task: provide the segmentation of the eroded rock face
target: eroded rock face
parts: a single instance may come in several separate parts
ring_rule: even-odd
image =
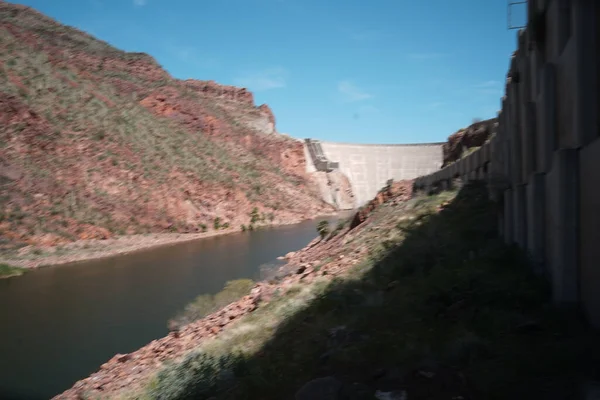
[[[330,172],[317,171],[312,174],[317,184],[318,184],[321,195],[324,201],[332,205],[339,210],[352,210],[355,206],[355,199],[349,179],[340,170],[334,170]]]
[[[394,182],[389,186],[380,191],[373,200],[370,201],[356,213],[350,225],[350,229],[352,229],[363,223],[378,206],[393,199],[395,201],[400,202],[409,200],[412,196],[413,180],[406,180],[402,181]]]
[[[254,101],[253,94],[246,89],[233,86],[219,84],[212,80],[206,81],[191,79],[183,81],[185,86],[201,94],[206,96],[228,100],[248,105],[254,107]]]
[[[462,129],[448,137],[447,143],[443,147],[443,152],[444,158],[443,167],[461,158],[462,153],[472,147],[480,147],[495,133],[497,125],[497,118],[493,118],[483,121],[477,122],[464,129]]]

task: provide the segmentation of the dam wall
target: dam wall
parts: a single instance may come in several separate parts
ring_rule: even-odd
[[[562,1],[558,0],[532,1],[528,3],[528,28],[518,32],[518,48],[511,59],[496,134],[478,150],[434,173],[420,177],[415,182],[415,190],[439,191],[452,186],[456,181],[483,180],[488,182],[491,196],[498,202],[500,232],[506,242],[520,247],[528,253],[536,272],[546,276],[551,284],[554,299],[557,304],[572,305],[582,310],[593,325],[600,328],[600,110],[599,93],[600,73],[600,2],[589,0]]]
[[[439,170],[443,163],[443,143],[407,144],[356,144],[321,141],[306,139],[304,144],[307,163],[307,172],[338,170],[347,177],[350,183],[354,197],[354,207],[359,207],[371,200],[386,183],[390,179],[396,180],[411,179]]]

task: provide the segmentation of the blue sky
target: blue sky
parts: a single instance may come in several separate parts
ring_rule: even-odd
[[[257,104],[267,103],[274,111],[279,131],[300,138],[310,137],[325,140],[365,143],[403,143],[444,141],[449,134],[471,123],[474,118],[492,118],[499,108],[510,55],[516,46],[516,31],[507,29],[507,0],[168,0],[25,0],[16,2],[31,6],[63,23],[77,27],[124,50],[149,53],[176,78],[194,78],[247,87],[254,92]],[[522,9],[515,8],[514,24],[523,14]]]

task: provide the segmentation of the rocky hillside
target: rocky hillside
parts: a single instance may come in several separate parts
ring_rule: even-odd
[[[456,132],[449,136],[447,141],[443,148],[444,161],[443,166],[450,164],[468,154],[470,149],[478,148],[481,146],[495,133],[497,125],[497,118],[491,118],[491,119],[475,122],[469,126]]]
[[[173,231],[190,232],[239,227],[250,222],[250,214],[255,207],[264,223],[296,221],[332,209],[319,198],[317,187],[306,174],[302,143],[277,133],[273,114],[267,105],[255,106],[252,93],[245,89],[204,81],[174,79],[147,54],[123,52],[74,28],[65,26],[29,8],[0,1],[0,246],[12,247],[16,244],[54,245],[79,239],[104,238],[119,234]]]

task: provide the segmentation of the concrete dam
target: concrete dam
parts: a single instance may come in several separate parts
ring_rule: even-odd
[[[437,143],[409,144],[356,144],[321,141],[312,139],[305,139],[304,144],[305,157],[307,161],[307,172],[311,173],[322,172],[326,174],[326,181],[320,182],[323,195],[325,200],[342,208],[353,208],[360,207],[373,198],[389,179],[398,180],[411,179],[430,174],[441,169],[443,162],[443,142]],[[353,196],[352,200],[344,202],[341,198],[341,194],[327,193],[327,186],[337,187],[337,180],[347,178]]]

